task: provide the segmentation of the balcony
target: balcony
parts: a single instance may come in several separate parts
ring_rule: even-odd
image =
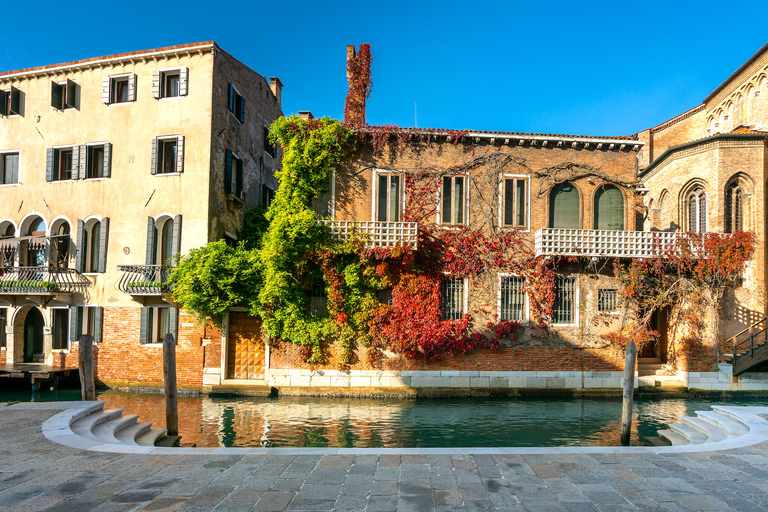
[[[40,267],[4,267],[0,269],[0,295],[50,295],[60,293],[72,293],[83,290],[92,284],[90,280],[75,270],[70,268],[38,266]]]
[[[71,243],[70,235],[55,235],[53,236],[26,236],[0,239],[0,265],[10,267],[16,262],[22,265],[41,266],[46,263],[46,252],[51,265],[58,267],[67,267],[73,255],[70,249]]]
[[[535,234],[535,256],[575,256],[598,257],[639,258],[661,257],[681,254],[686,247],[693,257],[703,257],[703,237],[700,241],[686,233],[666,232],[591,230],[555,228],[539,229]]]
[[[116,286],[119,291],[134,296],[160,295],[164,293],[170,293],[171,290],[168,282],[171,271],[173,267],[160,265],[119,265],[117,270],[123,273]]]
[[[418,240],[418,225],[414,222],[357,221],[322,220],[318,223],[329,226],[332,240],[349,240],[354,236],[358,237],[370,248],[386,248],[398,246],[409,246],[416,247]]]

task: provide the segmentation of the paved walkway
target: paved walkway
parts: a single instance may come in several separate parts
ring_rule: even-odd
[[[131,510],[228,511],[336,510],[341,511],[615,511],[632,510],[655,511],[768,511],[768,443],[719,452],[685,453],[627,453],[481,454],[482,450],[456,451],[450,454],[393,455],[382,449],[377,453],[333,455],[303,454],[297,450],[259,454],[186,454],[180,455],[128,454],[85,451],[51,442],[41,434],[41,424],[70,404],[0,404],[0,510],[27,511],[127,511]]]

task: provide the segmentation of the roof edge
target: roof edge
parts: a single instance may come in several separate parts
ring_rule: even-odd
[[[704,103],[708,102],[713,98],[729,83],[748,67],[761,55],[768,50],[768,43],[766,43],[723,82],[716,88],[704,99]]]

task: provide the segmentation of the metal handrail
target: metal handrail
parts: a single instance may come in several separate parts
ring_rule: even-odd
[[[39,267],[3,267],[0,271],[0,294],[38,294],[61,293],[73,293],[91,285],[91,281],[73,268],[41,266]]]
[[[116,286],[119,291],[132,295],[157,295],[170,292],[171,288],[168,282],[173,267],[162,265],[120,265],[116,268],[123,273]]]

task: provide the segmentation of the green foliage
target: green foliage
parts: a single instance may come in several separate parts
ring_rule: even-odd
[[[262,239],[268,228],[269,222],[266,217],[267,210],[261,206],[258,206],[253,209],[246,212],[244,216],[243,227],[238,233],[238,241],[244,245],[245,249],[254,249],[260,247]]]

